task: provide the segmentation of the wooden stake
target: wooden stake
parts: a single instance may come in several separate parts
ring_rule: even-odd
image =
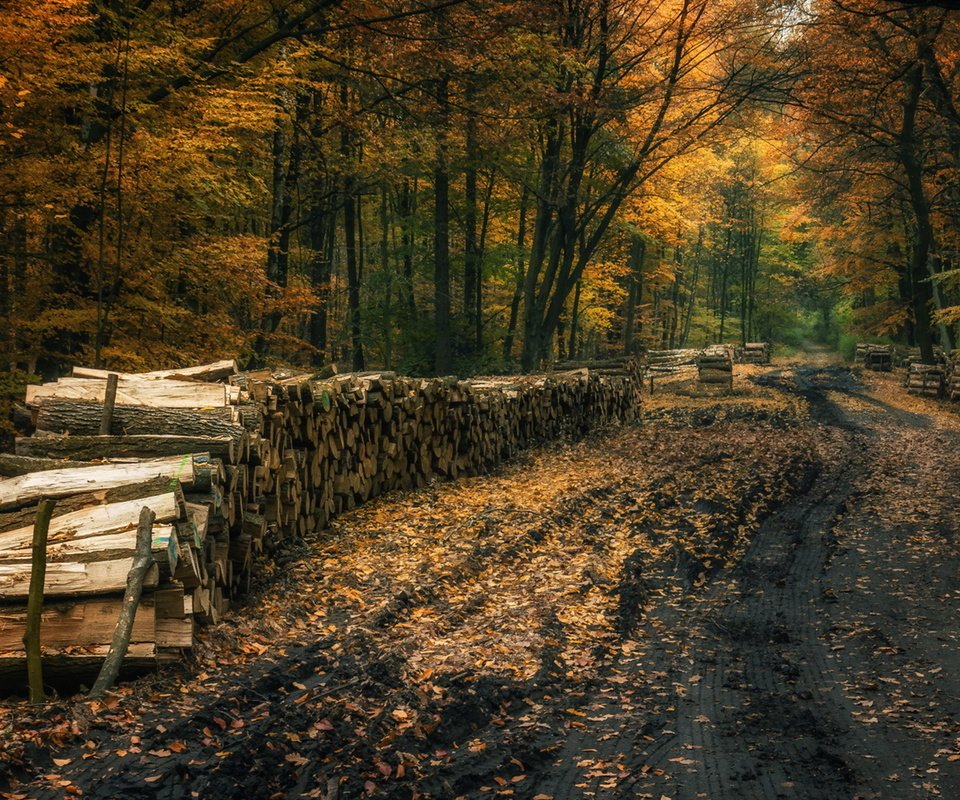
[[[43,499],[39,502],[33,534],[32,551],[32,566],[27,608],[27,616],[23,640],[26,652],[28,678],[31,703],[42,703],[45,698],[43,683],[40,641],[41,615],[43,604],[46,563],[46,548],[49,525],[56,500]]]
[[[109,435],[112,423],[113,413],[116,401],[117,390],[119,379],[118,373],[110,373],[107,377],[102,417],[99,432],[100,435]]]
[[[153,561],[151,550],[152,528],[155,517],[154,512],[145,506],[141,511],[138,525],[136,554],[127,579],[127,589],[111,645],[97,679],[89,695],[93,699],[100,699],[115,682],[119,674],[121,665],[128,648],[136,613],[141,597],[145,575]]]

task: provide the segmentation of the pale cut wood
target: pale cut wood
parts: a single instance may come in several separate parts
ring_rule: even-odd
[[[194,458],[183,456],[117,464],[108,464],[61,470],[53,470],[0,480],[0,510],[21,507],[31,503],[42,497],[58,498],[89,491],[142,482],[157,477],[166,477],[183,485],[193,484],[195,480]]]
[[[182,502],[183,494],[178,483],[172,487],[168,477],[156,477],[144,482],[120,486],[78,494],[58,500],[57,509],[60,516],[69,512],[82,511],[97,506],[126,501],[132,499],[146,498],[172,492],[177,495],[178,501]],[[15,530],[32,524],[32,510],[24,509],[16,511],[0,511],[0,532]]]
[[[188,453],[208,452],[213,456],[234,465],[242,443],[243,429],[239,426],[234,426],[234,436],[128,435],[76,435],[40,434],[29,437],[19,437],[16,441],[16,455],[56,459],[61,458],[72,458],[80,461],[96,459],[145,458],[181,455]]]
[[[181,516],[181,504],[176,492],[167,492],[158,495],[83,509],[56,516],[51,520],[48,538],[50,544],[125,530],[136,526],[141,508],[147,507],[154,511],[158,523],[169,523]],[[28,546],[32,530],[27,526],[14,530],[0,533],[0,558],[4,551],[24,549]]]
[[[44,597],[49,598],[113,593],[123,591],[133,558],[121,558],[87,563],[73,562],[47,563],[44,584]],[[24,602],[28,594],[29,576],[22,564],[12,564],[0,563],[0,600],[7,602]],[[147,588],[155,588],[159,582],[159,568],[155,563],[148,572],[143,585]]]
[[[202,365],[141,373],[132,373],[123,376],[152,380],[187,378],[196,381],[220,381],[238,373],[236,361],[232,359],[228,359]],[[106,379],[110,371],[100,369],[84,367],[74,367],[72,371],[72,377],[86,379]]]
[[[136,528],[126,530],[50,543],[47,548],[47,562],[68,561],[89,562],[130,556],[134,552],[136,543]],[[175,526],[168,524],[155,526],[153,536],[153,549],[157,561],[175,569],[179,546]],[[25,563],[29,558],[29,549],[0,549],[0,563]]]
[[[123,600],[122,596],[105,598],[92,598],[71,602],[49,604],[44,609],[41,620],[41,648],[72,648],[81,653],[84,648],[110,645]],[[26,614],[25,606],[0,607],[0,653],[20,650],[22,659],[22,636]],[[155,619],[152,599],[146,597],[140,604],[133,629],[131,642],[153,643],[155,639]]]
[[[118,383],[116,404],[162,408],[178,408],[193,409],[211,407],[222,407],[230,405],[231,388],[221,384],[210,384],[198,382],[167,380],[153,380],[131,377],[121,377]],[[103,379],[61,378],[57,382],[44,384],[40,386],[28,386],[26,390],[26,405],[34,407],[50,400],[86,401],[104,403],[107,381]]]
[[[184,616],[180,618],[157,618],[156,623],[155,641],[158,647],[170,648],[191,649],[194,643],[194,620],[192,616]]]

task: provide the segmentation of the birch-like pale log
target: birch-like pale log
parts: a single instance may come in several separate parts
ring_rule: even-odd
[[[132,557],[84,563],[80,562],[59,562],[47,563],[44,582],[44,595],[46,599],[122,592],[126,584],[127,576],[132,564]],[[24,602],[28,594],[29,574],[22,563],[10,564],[0,562],[0,600],[7,602]],[[145,577],[144,588],[155,588],[159,582],[159,568],[155,563]]]
[[[53,470],[0,480],[0,510],[25,506],[43,497],[59,498],[75,494],[146,481],[159,476],[168,478],[183,485],[192,485],[196,479],[193,456],[182,456],[127,463],[108,464],[60,470]]]
[[[136,528],[50,543],[47,544],[47,563],[68,561],[91,562],[132,556],[136,546]],[[153,542],[152,548],[157,561],[165,565],[169,564],[175,569],[179,548],[178,539],[173,524],[154,525]],[[0,551],[0,564],[25,563],[29,558],[29,548],[9,549]]]
[[[124,376],[151,380],[174,379],[186,378],[196,381],[219,381],[236,374],[238,370],[236,360],[230,359],[202,365],[141,373],[135,373]],[[100,369],[84,367],[73,367],[72,376],[76,378],[89,379],[105,379],[110,371]]]
[[[140,509],[147,507],[154,511],[158,523],[170,523],[180,518],[182,509],[177,493],[172,491],[161,494],[133,500],[91,507],[59,515],[52,519],[49,526],[48,541],[50,545],[62,542],[127,530],[133,528],[138,524]],[[31,541],[31,527],[24,527],[0,533],[0,558],[7,551],[26,549]]]
[[[128,405],[161,408],[181,408],[194,409],[210,407],[222,407],[230,405],[231,387],[224,385],[189,381],[155,380],[124,376],[119,379],[116,398],[116,406]],[[104,403],[107,380],[101,379],[61,378],[58,382],[26,387],[26,404],[32,408],[51,400],[66,401],[83,401]]]

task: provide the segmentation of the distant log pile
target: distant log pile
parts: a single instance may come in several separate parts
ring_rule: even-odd
[[[178,658],[193,645],[194,625],[215,622],[248,583],[258,554],[274,552],[286,539],[324,528],[332,517],[386,491],[424,486],[432,478],[476,474],[492,468],[533,444],[637,418],[642,377],[635,359],[619,359],[547,375],[469,380],[403,378],[387,372],[338,375],[322,380],[309,376],[277,377],[268,373],[238,374],[233,361],[165,372],[120,376],[108,434],[100,434],[108,373],[78,368],[73,377],[28,389],[27,398],[38,432],[17,442],[17,454],[2,459],[3,474],[24,473],[0,481],[0,624],[0,671],[22,670],[24,602],[30,571],[30,535],[35,505],[42,496],[60,498],[50,527],[42,634],[45,662],[68,669],[99,664],[111,640],[135,546],[138,516],[142,506],[154,510],[153,553],[126,664],[152,664]]]
[[[742,346],[735,349],[735,359],[737,363],[741,363],[763,365],[769,365],[771,357],[771,345],[767,342],[749,342]]]
[[[960,399],[960,349],[954,349],[946,363],[947,364],[945,393],[950,400],[956,400]]]
[[[905,351],[899,350],[896,355],[898,365],[909,372],[912,365],[923,363],[919,348],[910,348]],[[933,345],[934,362],[947,367],[949,360],[943,348],[938,345]]]
[[[701,384],[714,385],[725,385],[732,390],[733,380],[733,349],[730,345],[718,344],[706,348],[700,352],[697,358],[698,379]]]
[[[647,368],[651,372],[669,374],[679,372],[684,368],[696,366],[699,350],[693,349],[679,349],[675,350],[652,350],[647,352],[646,357]]]
[[[869,370],[890,372],[893,368],[894,353],[892,346],[864,343],[860,343],[856,345],[855,363]]]
[[[912,363],[906,375],[906,386],[909,393],[913,394],[938,397],[944,393],[946,382],[946,369],[942,364],[929,365],[921,363]]]

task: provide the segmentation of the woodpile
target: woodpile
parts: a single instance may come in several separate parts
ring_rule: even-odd
[[[930,365],[915,363],[910,366],[906,379],[908,393],[921,395],[939,397],[944,393],[946,382],[946,369],[942,364]]]
[[[0,483],[0,671],[22,670],[24,601],[30,574],[30,536],[36,502],[42,497],[59,497],[49,535],[42,642],[46,664],[71,669],[99,664],[110,642],[134,548],[139,511],[145,506],[154,510],[153,554],[126,664],[152,664],[178,658],[192,646],[196,625],[216,622],[234,598],[248,587],[252,570],[287,540],[325,527],[332,517],[386,491],[421,487],[434,478],[483,473],[533,444],[637,418],[642,374],[634,358],[545,375],[468,380],[404,378],[388,372],[337,375],[324,379],[256,373],[238,374],[233,363],[119,377],[109,433],[101,434],[107,373],[77,368],[73,377],[29,389],[27,399],[38,431],[17,441],[17,454],[4,460],[5,473],[23,472]]]
[[[719,344],[710,346],[701,351],[697,357],[698,379],[701,384],[712,385],[724,385],[731,389],[733,385],[733,350],[729,345]]]
[[[950,400],[956,400],[960,399],[960,349],[954,349],[951,353],[950,357],[946,359],[946,378],[945,393]]]
[[[919,348],[911,348],[904,351],[898,351],[896,355],[896,360],[900,367],[908,372],[913,364],[923,363]],[[938,345],[933,345],[934,362],[937,364],[948,366],[949,359],[943,348]]]
[[[695,349],[680,349],[676,350],[649,350],[646,355],[647,369],[652,372],[669,374],[679,372],[684,368],[696,366],[699,351]]]
[[[892,371],[894,355],[892,346],[886,345],[881,345],[865,343],[858,343],[856,347],[855,363],[866,369],[874,371]]]
[[[735,354],[737,363],[741,363],[763,365],[769,365],[771,358],[771,345],[767,342],[750,342],[736,349]]]

